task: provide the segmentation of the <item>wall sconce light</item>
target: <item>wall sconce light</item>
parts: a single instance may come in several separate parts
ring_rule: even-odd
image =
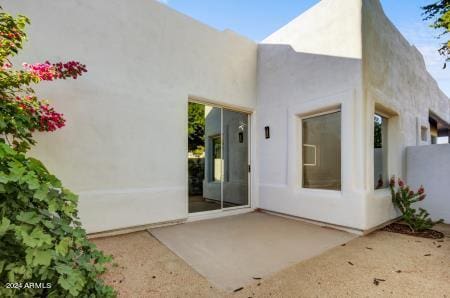
[[[264,130],[265,128],[265,138],[268,139],[270,138],[270,130],[269,126],[265,126]]]
[[[243,132],[240,132],[238,133],[239,143],[243,143],[244,139],[244,137]]]

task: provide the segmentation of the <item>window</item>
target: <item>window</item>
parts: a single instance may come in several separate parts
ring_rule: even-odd
[[[221,147],[221,136],[219,135],[220,136],[215,136],[211,138],[212,146],[212,169],[211,173],[212,173],[211,181],[221,181],[222,172],[222,168]]]
[[[325,114],[309,117],[302,119],[302,158],[303,164],[302,187],[307,188],[334,190],[341,190],[341,111],[335,111]]]
[[[450,143],[449,134],[449,127],[448,123],[447,123],[434,113],[430,112],[429,115],[430,134],[431,138],[431,144],[441,144]]]
[[[388,152],[387,147],[388,119],[378,114],[375,114],[374,119],[374,189],[378,189],[387,188],[389,184],[388,180],[387,161],[387,156]]]
[[[428,132],[428,128],[425,126],[421,126],[421,141],[426,142],[427,142],[428,138],[427,139]]]

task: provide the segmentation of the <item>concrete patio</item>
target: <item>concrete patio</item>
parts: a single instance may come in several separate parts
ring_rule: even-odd
[[[329,249],[347,242],[356,237],[356,235],[295,220],[259,212],[253,212],[244,214],[194,222],[149,230],[153,235],[200,274],[217,287],[230,292],[252,282],[256,278],[263,278],[292,265],[320,254]]]
[[[435,228],[445,233],[446,237],[439,241],[379,231],[352,240],[344,246],[340,245],[308,260],[297,263],[285,269],[258,280],[254,280],[240,291],[230,293],[217,288],[184,261],[146,231],[94,240],[98,247],[113,256],[118,265],[110,269],[103,278],[117,290],[120,297],[275,297],[403,297],[448,297],[450,273],[448,265],[450,261],[450,225],[441,225]],[[385,280],[376,285],[373,283],[374,277]]]

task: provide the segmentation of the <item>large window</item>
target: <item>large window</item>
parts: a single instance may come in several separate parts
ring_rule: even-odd
[[[387,153],[388,155],[387,147],[388,119],[378,114],[375,114],[374,119],[374,189],[378,189],[387,188],[389,184],[388,180],[387,163]]]
[[[302,156],[303,164],[302,187],[307,188],[334,190],[341,190],[341,112],[338,110],[330,113],[313,116],[302,119]]]

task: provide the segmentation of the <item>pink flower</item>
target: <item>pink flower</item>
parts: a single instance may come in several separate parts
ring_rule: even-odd
[[[56,79],[65,79],[70,77],[75,79],[79,76],[84,72],[87,72],[86,66],[80,63],[75,61],[71,61],[64,63],[60,62],[51,64],[50,62],[46,61],[45,63],[41,63],[31,64],[23,63],[24,68],[36,76],[41,80],[52,81]]]
[[[390,180],[390,185],[391,187],[395,186],[395,178],[393,175]]]
[[[43,105],[40,105],[39,110],[39,114],[40,118],[39,123],[40,127],[39,128],[40,131],[54,131],[59,128],[62,128],[65,124],[65,119],[63,118],[63,114],[57,113],[52,107],[47,104]]]
[[[49,64],[51,63],[47,61],[44,63],[39,63],[31,64],[23,63],[23,67],[31,73],[36,76],[40,78],[39,79],[47,81],[51,81],[55,79],[56,75],[55,71],[52,64]]]
[[[399,186],[401,189],[404,185],[403,179],[402,181],[399,177],[398,182]]]
[[[12,64],[8,62],[5,62],[2,66],[2,70],[6,70],[11,68],[12,66]]]
[[[86,66],[78,62],[74,61],[70,61],[66,63],[61,62],[53,64],[56,73],[58,78],[60,79],[64,79],[70,77],[74,78],[75,80],[78,76],[82,75],[83,72],[87,72]]]
[[[419,193],[420,195],[424,193],[424,188],[425,187],[421,186],[418,191],[418,195]]]

